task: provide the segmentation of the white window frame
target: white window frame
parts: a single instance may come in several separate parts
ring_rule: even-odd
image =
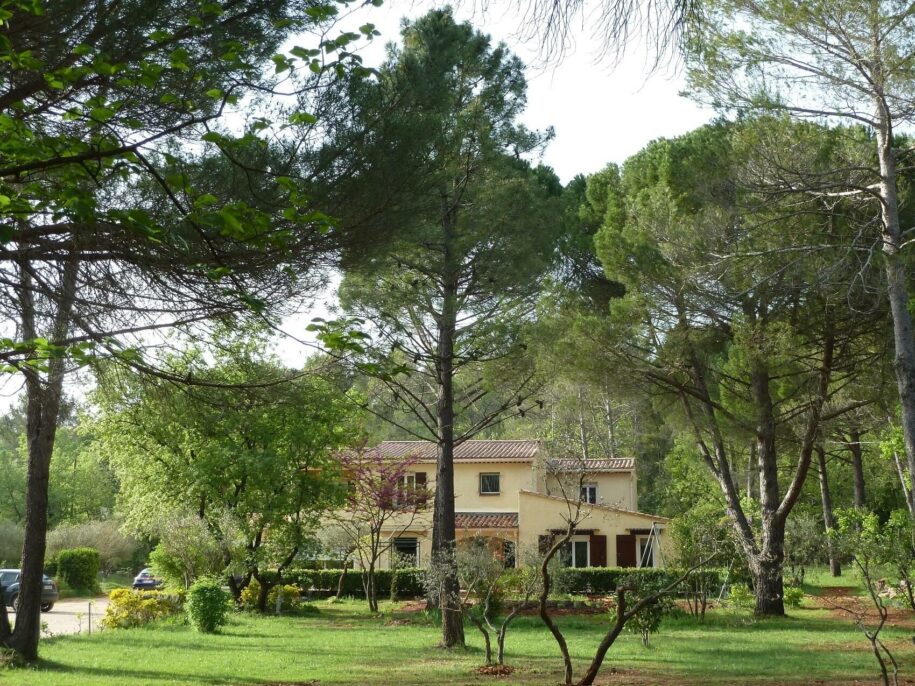
[[[479,475],[479,495],[501,495],[501,474],[496,472],[481,472]],[[498,483],[498,490],[494,491],[484,491],[483,488],[484,477],[488,476],[496,476]]]
[[[581,485],[581,501],[590,504],[597,504],[598,484],[596,483],[587,483]]]
[[[590,567],[590,537],[581,535],[577,536],[573,536],[567,544],[569,546],[568,551],[568,557],[569,567],[573,568]],[[586,553],[585,564],[580,567],[575,563],[577,562],[576,547],[576,543],[584,543],[586,547]]]

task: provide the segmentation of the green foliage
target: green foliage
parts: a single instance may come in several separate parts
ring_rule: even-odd
[[[677,608],[670,594],[665,594],[648,603],[627,622],[625,626],[626,631],[640,635],[643,647],[648,647],[651,634],[657,633],[665,616],[670,614]],[[623,577],[618,582],[629,589],[626,593],[626,606],[631,607],[645,598],[663,589],[670,582],[660,576],[634,573]]]
[[[4,521],[0,521],[0,566],[17,566],[21,557],[24,532],[22,527],[12,522]]]
[[[205,523],[193,515],[179,519],[172,519],[159,522],[160,541],[150,553],[149,561],[154,573],[165,581],[167,586],[175,589],[188,588],[197,578],[219,574],[225,567],[219,545],[207,528]]]
[[[83,547],[79,548],[61,550],[57,556],[57,572],[61,579],[72,589],[98,591],[98,576],[100,569],[100,558],[98,550]]]
[[[673,570],[650,568],[635,569],[629,568],[580,568],[564,567],[559,570],[557,581],[571,593],[602,594],[613,594],[620,584],[631,582],[637,587],[648,587],[652,584],[662,587],[679,577],[681,572]],[[720,573],[716,570],[705,570],[710,585],[719,583]]]
[[[281,613],[293,613],[301,607],[301,598],[302,592],[300,586],[293,584],[272,585],[267,595],[265,611],[269,613],[275,613],[277,598],[281,597]],[[252,578],[248,584],[241,592],[240,601],[241,606],[249,610],[256,610],[261,587],[257,580]]]
[[[226,623],[229,609],[230,597],[222,588],[218,580],[205,578],[198,580],[189,588],[185,605],[185,611],[190,624],[198,631],[204,633],[213,633]]]
[[[98,551],[101,571],[106,574],[130,565],[138,549],[138,543],[121,532],[119,522],[115,520],[106,520],[102,521],[91,521],[81,524],[67,524],[58,526],[48,534],[46,557],[47,562],[54,561],[59,552],[68,547],[88,547]]]
[[[177,596],[168,594],[158,591],[123,589],[114,589],[109,595],[109,603],[106,608],[104,616],[101,621],[103,628],[118,628],[125,629],[139,627],[162,618],[179,614],[181,610],[181,603]]]
[[[805,572],[807,568],[822,562],[826,556],[826,543],[821,522],[817,517],[796,511],[787,520],[785,532],[785,560],[789,575],[788,582],[797,587],[804,583]],[[785,595],[787,602],[787,589]]]
[[[795,586],[785,586],[784,591],[784,599],[785,605],[794,608],[798,608],[800,607],[805,594],[802,588]]]
[[[756,601],[755,597],[752,591],[746,584],[740,583],[735,583],[729,587],[727,599],[728,605],[733,608],[738,610],[745,611],[751,610],[755,607]]]

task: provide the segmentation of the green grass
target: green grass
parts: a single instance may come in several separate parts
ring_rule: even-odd
[[[521,618],[508,634],[507,662],[518,669],[508,681],[479,675],[474,671],[483,661],[481,636],[468,625],[468,650],[448,652],[436,648],[438,630],[425,616],[387,611],[383,617],[371,617],[358,601],[337,604],[319,603],[320,613],[291,618],[259,617],[237,613],[219,635],[201,635],[178,623],[86,636],[60,637],[44,641],[39,668],[0,672],[0,684],[15,686],[118,686],[299,684],[317,681],[321,684],[392,684],[396,685],[514,683],[553,685],[562,680],[556,643],[535,617]],[[789,684],[874,682],[878,670],[862,635],[849,624],[823,610],[801,609],[782,619],[761,621],[723,610],[711,613],[703,625],[686,616],[667,621],[646,650],[635,636],[625,634],[609,652],[604,668],[627,669],[626,678],[639,677],[638,683],[689,684]],[[568,639],[577,674],[582,671],[608,621],[606,616],[563,616],[558,619]],[[887,630],[886,636],[901,662],[904,674],[915,674],[915,663],[907,630]]]

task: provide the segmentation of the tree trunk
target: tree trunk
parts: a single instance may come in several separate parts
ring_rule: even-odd
[[[881,177],[880,181],[881,213],[883,225],[882,246],[887,284],[887,289],[893,324],[895,353],[894,366],[901,409],[901,420],[909,477],[909,490],[913,492],[915,485],[915,338],[913,334],[912,318],[908,308],[909,302],[906,266],[900,253],[902,235],[898,213],[897,178],[895,154],[893,150],[893,134],[892,123],[881,95],[875,99],[881,122],[876,131],[877,151]]]
[[[572,684],[573,670],[568,646],[563,634],[550,615],[548,609],[548,600],[551,589],[551,577],[549,573],[549,565],[552,559],[562,546],[566,544],[571,538],[573,529],[570,524],[569,531],[559,540],[554,542],[541,562],[540,570],[542,582],[541,591],[539,597],[539,610],[540,618],[550,631],[559,646],[564,665],[564,684]]]
[[[610,394],[606,392],[604,400],[604,408],[608,434],[609,452],[609,456],[611,459],[616,457],[617,450],[616,445],[615,419]]]
[[[347,572],[347,568],[348,560],[344,558],[342,567],[342,571],[339,578],[335,597],[338,601],[341,598],[344,586],[344,584]]]
[[[836,530],[836,525],[828,480],[825,452],[822,446],[818,445],[816,449],[818,457],[818,470],[824,525],[827,536],[826,539],[830,570],[833,577],[841,577],[841,565],[837,556],[833,540],[829,533]]]
[[[262,578],[257,572],[253,576],[257,579],[259,586],[258,595],[256,605],[258,612],[265,614],[267,611],[267,600],[270,589],[270,585],[265,578]]]
[[[39,371],[33,369],[25,370],[27,403],[26,418],[26,438],[28,450],[24,538],[18,608],[14,630],[8,641],[10,647],[28,661],[37,661],[41,624],[40,615],[44,560],[47,540],[49,472],[57,429],[65,370],[65,358],[58,357],[49,360],[46,378],[42,379]],[[72,259],[65,264],[61,278],[59,297],[50,338],[52,342],[63,340],[69,330],[79,263]],[[28,341],[37,338],[36,318],[29,264],[22,264],[20,268],[21,288],[19,294],[23,338]]]
[[[370,611],[377,613],[378,611],[377,592],[376,584],[375,565],[374,561],[370,563],[368,570],[364,573],[366,574],[364,587],[365,587],[366,596]]]
[[[852,456],[853,488],[853,505],[855,509],[865,509],[865,485],[863,467],[861,443],[860,442],[861,435],[859,429],[853,429],[850,433],[849,441],[846,444]]]
[[[587,430],[584,413],[584,401],[581,387],[579,387],[577,395],[578,397],[578,414],[580,441],[581,447],[582,460],[588,460],[590,450]]]
[[[440,602],[442,613],[442,648],[465,647],[462,608],[457,570],[454,554],[456,535],[454,475],[454,370],[454,355],[458,308],[457,300],[459,267],[454,253],[453,210],[445,208],[442,220],[443,242],[442,311],[437,323],[438,332],[437,368],[439,396],[437,406],[438,439],[439,439],[433,521],[432,562],[445,567]]]
[[[785,527],[781,526],[769,531],[767,544],[756,558],[750,561],[750,569],[753,581],[756,599],[755,614],[760,617],[777,616],[784,616],[784,598],[783,567],[784,551],[783,544]]]

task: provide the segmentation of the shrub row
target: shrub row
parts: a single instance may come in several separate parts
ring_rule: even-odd
[[[633,575],[637,575],[649,581],[663,586],[672,582],[682,575],[682,571],[676,570],[645,568],[640,569],[626,568],[564,568],[560,571],[557,586],[568,592],[588,594],[607,594],[614,593],[621,579]],[[699,574],[703,575],[708,587],[713,588],[720,585],[721,574],[716,570],[706,570],[701,572],[695,572],[691,578],[695,580]]]
[[[412,598],[425,596],[424,583],[425,570],[420,568],[405,568],[394,571],[386,569],[376,571],[376,588],[380,597],[386,597],[390,589],[392,574],[396,574],[396,595],[401,598]],[[336,569],[296,569],[288,571],[284,574],[284,580],[297,585],[306,592],[311,589],[336,592],[342,570]],[[348,570],[344,581],[343,596],[363,596],[362,573],[358,570]]]

